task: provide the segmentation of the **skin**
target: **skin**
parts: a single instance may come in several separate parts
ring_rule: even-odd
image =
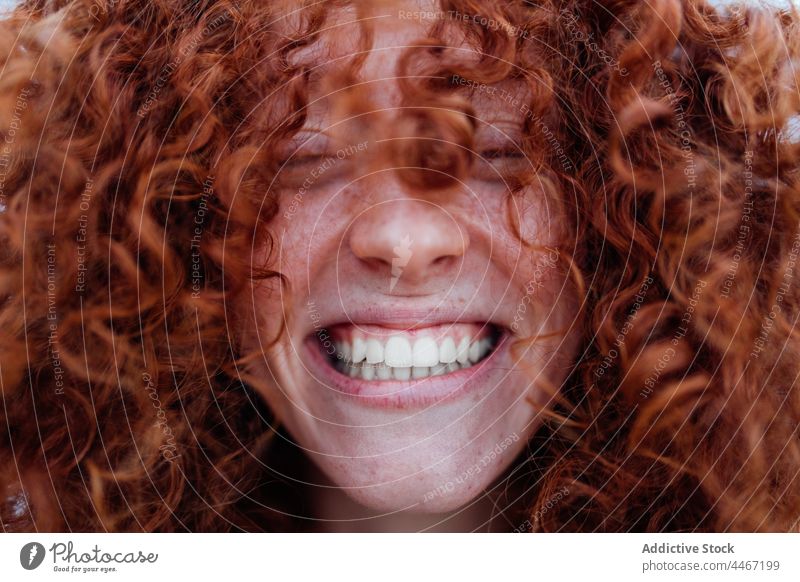
[[[478,164],[469,179],[446,191],[418,191],[403,182],[389,164],[367,163],[376,148],[369,135],[359,135],[359,125],[334,120],[330,107],[313,105],[307,126],[320,128],[330,136],[345,135],[350,144],[367,143],[364,151],[351,154],[333,171],[323,173],[292,206],[293,190],[284,191],[281,210],[269,227],[277,242],[272,263],[290,282],[282,288],[273,282],[257,283],[239,307],[245,315],[244,348],[262,351],[263,357],[253,365],[253,374],[269,379],[258,390],[317,469],[317,514],[353,531],[352,519],[362,519],[360,529],[423,529],[454,513],[461,518],[450,522],[450,529],[471,529],[488,520],[491,509],[481,502],[484,492],[505,473],[541,423],[541,412],[552,400],[547,386],[561,386],[577,348],[576,334],[571,329],[576,308],[575,293],[561,267],[549,262],[548,254],[524,247],[507,220],[509,205],[525,238],[542,246],[558,244],[563,217],[556,216],[535,184],[511,200],[503,181],[495,178],[492,166]],[[332,388],[318,361],[310,356],[308,337],[330,322],[380,323],[363,316],[368,309],[387,325],[409,328],[426,323],[428,314],[453,309],[466,321],[493,322],[518,339],[540,332],[559,332],[523,349],[518,360],[504,347],[481,384],[436,403],[372,406]],[[426,22],[393,17],[378,21],[373,48],[360,74],[369,85],[370,106],[391,123],[403,114],[398,108],[401,96],[394,70],[405,46],[425,36]],[[481,152],[506,145],[522,122],[522,113],[485,92],[473,98],[479,129],[474,150]],[[413,240],[411,256],[394,288],[389,286],[395,249],[406,236]],[[331,138],[313,141],[312,152],[332,155],[347,144]],[[312,157],[308,164],[300,151],[288,171],[306,175],[319,161]],[[318,90],[310,96],[312,101],[327,97]]]

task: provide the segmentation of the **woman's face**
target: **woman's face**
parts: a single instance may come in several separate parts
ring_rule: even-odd
[[[269,226],[276,243],[272,266],[287,278],[283,287],[273,280],[254,284],[251,295],[240,306],[254,323],[244,333],[246,348],[264,351],[255,372],[271,380],[262,395],[299,445],[333,483],[365,506],[383,511],[445,512],[465,504],[490,486],[519,454],[541,422],[541,412],[552,398],[547,386],[561,386],[576,350],[575,334],[569,332],[578,303],[556,252],[564,223],[535,184],[512,197],[495,171],[497,164],[527,163],[512,147],[526,110],[505,95],[521,95],[512,84],[484,89],[471,97],[478,120],[474,151],[490,160],[476,163],[467,179],[451,188],[436,190],[409,185],[390,164],[367,164],[381,144],[334,118],[320,83],[308,98],[313,104],[305,129],[296,137],[301,146],[286,169],[299,187],[282,192],[280,212]],[[377,20],[373,47],[361,71],[373,109],[388,130],[404,115],[396,67],[406,47],[424,36],[428,22],[394,10],[389,17]],[[512,342],[539,333],[546,335],[533,344],[522,344],[512,357]],[[512,225],[515,220],[524,239],[551,250],[536,250],[523,246]],[[323,132],[308,140],[311,129]]]

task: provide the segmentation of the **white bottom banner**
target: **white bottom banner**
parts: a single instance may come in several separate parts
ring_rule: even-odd
[[[171,575],[189,581],[231,580],[254,573],[259,579],[347,581],[420,580],[536,580],[567,576],[567,580],[683,580],[712,581],[747,580],[769,581],[800,580],[800,534],[40,534],[5,534],[0,537],[0,572],[4,581],[31,580],[79,580],[138,581],[145,579],[169,580]]]

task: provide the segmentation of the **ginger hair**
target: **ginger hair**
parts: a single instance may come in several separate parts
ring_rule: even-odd
[[[280,193],[281,146],[304,124],[310,65],[294,57],[318,39],[334,9],[367,10],[361,2],[310,3],[287,21],[283,2],[126,0],[27,0],[0,22],[0,146],[0,396],[1,521],[4,531],[274,531],[309,527],[293,513],[299,494],[280,479],[276,417],[252,390],[231,307],[254,280],[281,278],[270,259],[276,246],[268,225],[286,202]],[[508,1],[442,0],[439,8],[451,18],[431,24],[429,38],[410,48],[401,65],[429,77],[402,85],[406,101],[434,112],[407,118],[407,128],[443,138],[445,145],[392,152],[457,179],[470,169],[470,105],[454,78],[479,84],[517,78],[530,89],[530,110],[521,147],[569,221],[562,254],[580,295],[581,348],[568,382],[512,475],[525,477],[524,518],[534,531],[797,531],[800,502],[800,394],[796,386],[798,354],[796,262],[800,246],[799,140],[792,124],[800,110],[798,12],[741,5],[723,11],[702,0]],[[479,58],[467,61],[440,47],[458,29]],[[369,99],[354,87],[341,103],[352,114]],[[340,84],[358,74],[359,54],[338,75]],[[251,265],[252,248],[265,248],[266,264]],[[508,196],[533,177],[517,176]],[[371,33],[366,25],[361,43],[368,50]]]

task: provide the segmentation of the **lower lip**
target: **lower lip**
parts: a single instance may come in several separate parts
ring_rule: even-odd
[[[477,364],[451,373],[414,380],[402,381],[397,380],[367,381],[350,377],[341,373],[333,367],[319,348],[319,344],[314,337],[308,338],[304,345],[310,359],[319,373],[317,378],[323,385],[354,399],[367,406],[375,408],[397,409],[421,408],[445,401],[449,401],[486,386],[491,387],[494,379],[498,385],[503,378],[493,378],[501,367],[497,364],[506,356],[509,337],[505,332],[491,353]]]

